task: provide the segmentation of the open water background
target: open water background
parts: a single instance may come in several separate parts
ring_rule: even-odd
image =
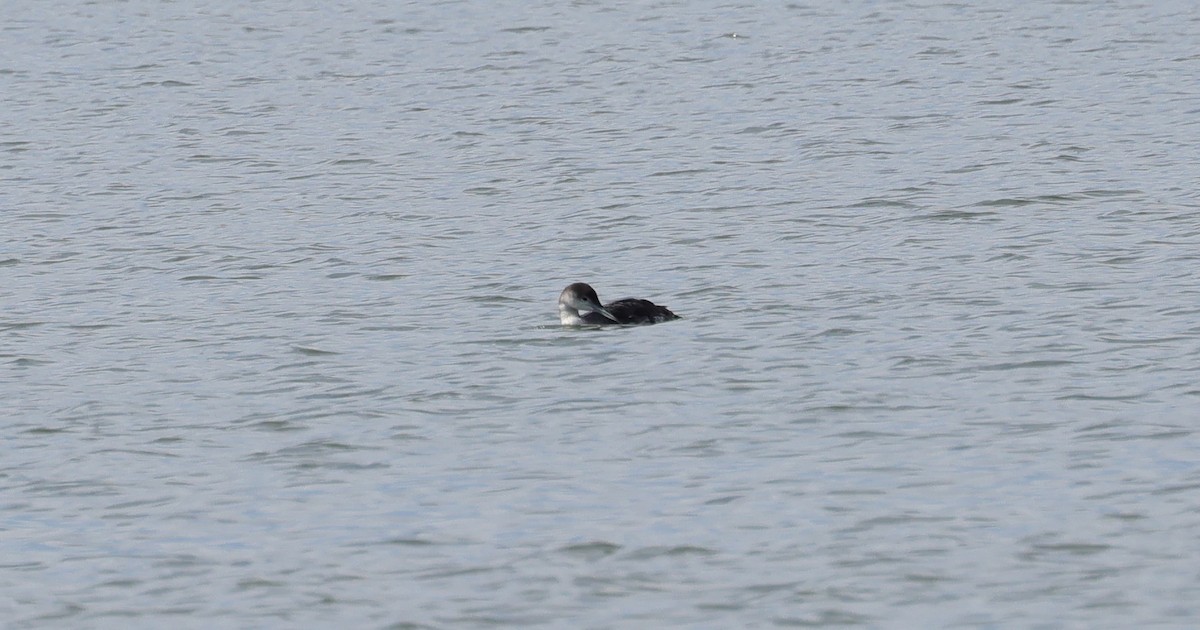
[[[318,627],[441,628],[534,627],[1194,628],[1200,618],[1200,21],[1193,2],[308,2],[51,1],[6,3],[0,31],[0,614],[6,628]],[[650,297],[686,318],[656,327],[563,331],[553,301],[571,281],[591,281],[603,298]]]

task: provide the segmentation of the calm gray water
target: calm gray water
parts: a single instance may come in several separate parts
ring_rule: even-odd
[[[551,2],[86,2],[8,2],[0,32],[0,313],[0,616],[6,628],[482,628],[849,627],[882,628],[1195,628],[1200,615],[1200,21],[1192,2],[889,3]],[[554,299],[571,281],[591,281],[603,298],[648,297],[684,315],[682,321],[638,329],[562,330]]]

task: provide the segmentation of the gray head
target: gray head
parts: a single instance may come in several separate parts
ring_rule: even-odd
[[[560,295],[558,303],[560,312],[560,319],[563,325],[579,325],[584,323],[580,317],[580,312],[596,312],[615,322],[619,321],[611,313],[602,306],[594,289],[586,283],[573,283],[565,288]]]

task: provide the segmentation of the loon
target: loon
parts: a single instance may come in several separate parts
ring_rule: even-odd
[[[651,324],[680,319],[667,308],[643,299],[626,298],[602,305],[594,289],[586,283],[573,283],[565,288],[560,295],[558,305],[561,323],[565,326],[628,324]]]

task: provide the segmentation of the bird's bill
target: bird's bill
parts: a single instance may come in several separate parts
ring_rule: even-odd
[[[620,323],[618,319],[606,309],[597,306],[593,309],[597,312],[616,323]]]

